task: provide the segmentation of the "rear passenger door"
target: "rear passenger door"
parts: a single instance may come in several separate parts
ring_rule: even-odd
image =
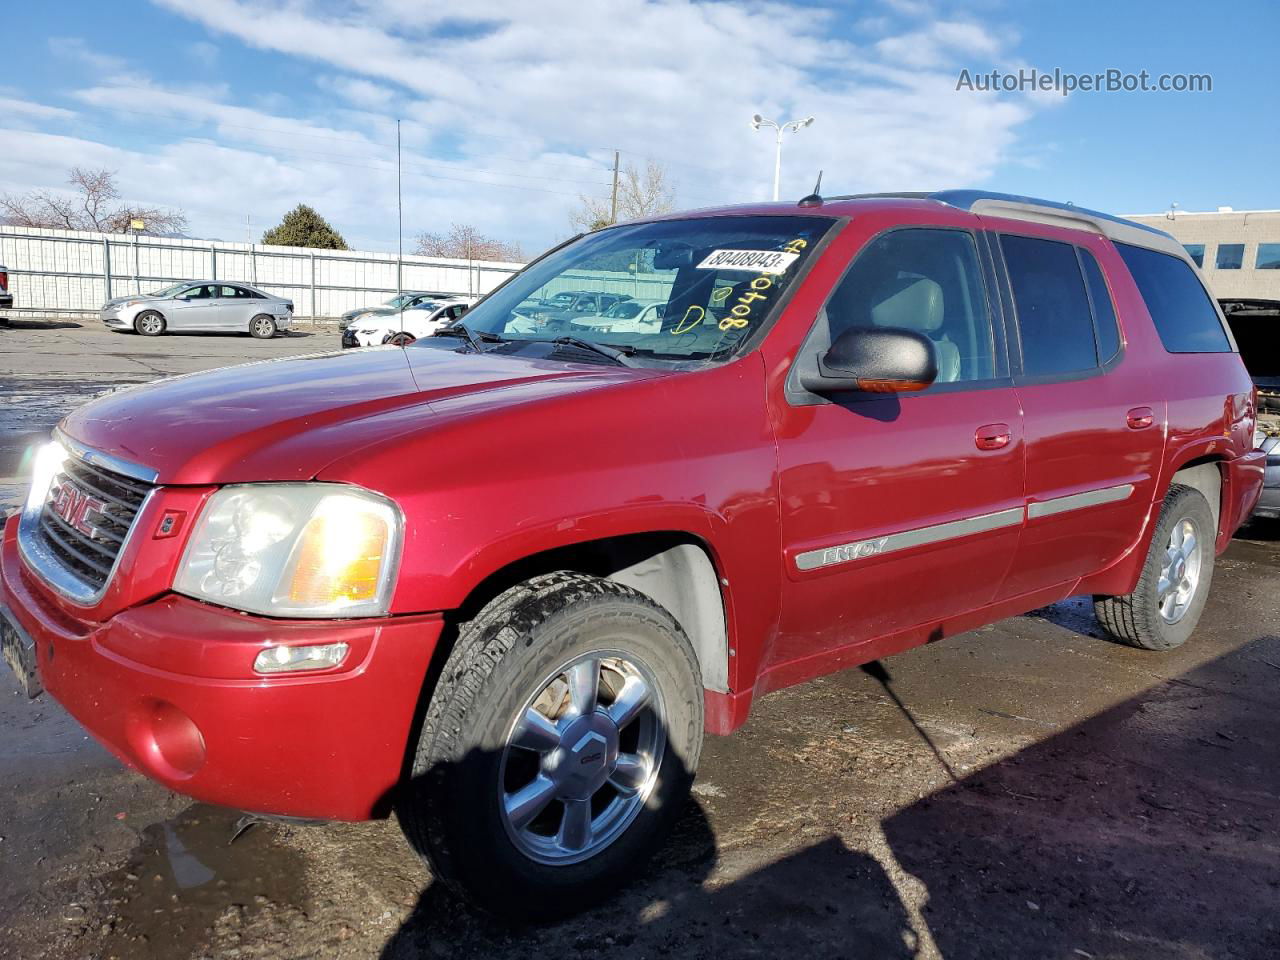
[[[1102,237],[1084,232],[1032,227],[1023,223],[994,233],[992,245],[1003,267],[1015,390],[1021,404],[1026,440],[1026,482],[1027,516],[1015,559],[1000,596],[1011,597],[1098,572],[1120,559],[1139,539],[1152,498],[1163,449],[1165,407],[1148,371],[1128,356],[1103,263],[1122,269],[1113,247]]]

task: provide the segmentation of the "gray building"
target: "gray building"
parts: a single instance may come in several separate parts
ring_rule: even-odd
[[[1193,212],[1174,209],[1166,213],[1125,215],[1130,219],[1168,232],[1182,244],[1201,267],[1212,294],[1219,299],[1259,299],[1280,300],[1280,210],[1235,210],[1230,207],[1219,207],[1215,212]]]

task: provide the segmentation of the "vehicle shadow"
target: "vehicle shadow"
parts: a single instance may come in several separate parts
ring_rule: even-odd
[[[85,324],[65,318],[47,319],[34,318],[0,317],[0,321],[5,321],[5,325],[14,330],[41,330],[74,329],[82,328]]]
[[[1273,542],[1280,541],[1280,519],[1259,517],[1253,517],[1235,534],[1235,539],[1262,542]]]
[[[600,904],[564,921],[544,923],[509,923],[471,906],[440,881],[432,881],[420,895],[414,909],[381,950],[381,960],[405,960],[427,956],[494,958],[558,955],[629,957],[851,956],[889,960],[915,957],[916,936],[904,907],[883,867],[870,855],[849,849],[840,838],[834,836],[796,851],[726,884],[710,879],[719,859],[715,837],[701,805],[691,798],[666,844],[630,885]]]
[[[896,861],[928,888],[925,916],[939,953],[948,960],[1001,957],[1035,958],[1120,957],[1132,960],[1205,957],[1274,958],[1280,955],[1280,848],[1280,719],[1275,708],[1280,672],[1280,636],[1268,635],[999,761],[887,818],[882,825]]]

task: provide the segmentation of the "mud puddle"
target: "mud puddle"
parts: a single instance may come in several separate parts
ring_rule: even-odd
[[[71,913],[96,914],[83,931],[97,956],[149,960],[235,956],[244,943],[253,943],[253,954],[273,955],[270,928],[279,931],[282,915],[305,922],[307,901],[304,880],[304,857],[281,841],[293,827],[247,819],[237,812],[195,803],[173,819],[144,828],[138,848],[125,866],[98,879],[100,898],[93,911],[85,904],[72,904]]]

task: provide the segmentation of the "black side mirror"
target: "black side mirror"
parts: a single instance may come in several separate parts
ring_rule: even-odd
[[[840,334],[823,356],[818,357],[817,370],[804,375],[801,382],[805,389],[818,394],[854,391],[885,393],[912,392],[926,389],[935,381],[938,372],[936,352],[932,341],[921,333],[903,328],[877,327],[854,327]]]

